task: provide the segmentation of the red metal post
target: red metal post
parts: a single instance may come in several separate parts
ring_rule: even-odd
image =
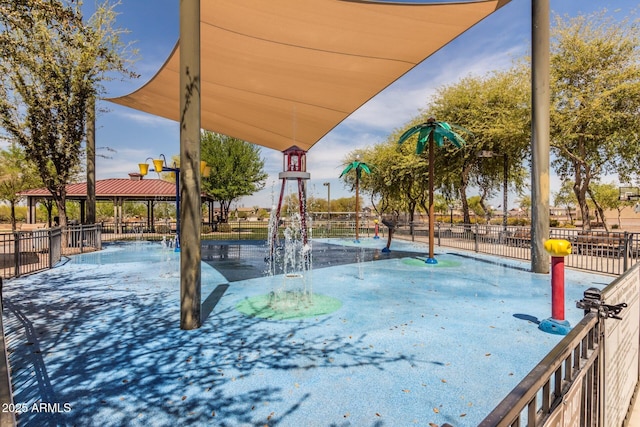
[[[552,319],[559,320],[565,320],[565,296],[564,285],[565,281],[564,276],[564,257],[551,257],[552,265],[551,279],[552,297]]]

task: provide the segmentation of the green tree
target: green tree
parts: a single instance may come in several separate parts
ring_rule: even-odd
[[[573,190],[574,182],[566,180],[568,181],[563,181],[562,185],[560,189],[554,196],[554,205],[564,207],[566,211],[570,224],[574,223],[572,211],[577,205],[577,199]]]
[[[145,203],[141,202],[133,201],[127,201],[123,203],[123,215],[127,218],[145,218],[147,208]]]
[[[37,187],[41,185],[37,172],[33,164],[25,158],[24,151],[14,144],[12,144],[5,150],[0,150],[0,200],[8,202],[10,209],[10,220],[13,232],[16,230],[16,206],[22,198],[18,194],[25,190]]]
[[[113,202],[101,201],[96,202],[96,220],[102,222],[106,222],[112,220],[114,213],[114,209]]]
[[[532,206],[531,196],[529,195],[520,195],[520,197],[517,201],[518,206],[520,210],[524,213],[525,218],[528,218],[530,214]]]
[[[395,140],[388,140],[365,149],[351,153],[352,157],[360,153],[365,162],[376,165],[375,174],[363,176],[362,183],[363,192],[370,194],[372,204],[378,215],[382,215],[402,211],[408,212],[412,222],[417,205],[426,193],[427,164],[426,159],[420,156],[415,156],[409,146],[398,146]],[[347,183],[352,183],[354,176],[345,176]]]
[[[336,199],[331,201],[331,212],[355,212],[355,196],[353,197],[345,197]]]
[[[210,176],[202,178],[202,190],[212,195],[219,201],[221,208],[221,222],[227,222],[231,203],[238,198],[251,195],[263,188],[268,175],[264,170],[264,160],[260,158],[261,151],[256,145],[221,134],[206,131],[201,134],[201,157],[211,168]]]
[[[507,156],[507,185],[519,192],[523,188],[527,174],[525,166],[529,153],[530,131],[530,79],[526,69],[520,64],[516,64],[511,70],[490,73],[481,77],[470,76],[450,85],[439,89],[435,97],[424,112],[424,116],[447,117],[447,119],[471,131],[473,135],[465,137],[467,144],[459,150],[449,147],[441,155],[445,167],[438,172],[441,179],[440,187],[451,199],[461,199],[464,222],[470,222],[467,191],[473,187],[480,189],[482,203],[496,195],[504,183],[504,156]],[[490,158],[478,157],[482,151],[492,152],[494,156]]]
[[[507,159],[507,178],[509,187],[518,191],[523,188],[527,172],[525,165],[528,154],[530,130],[529,77],[523,66],[519,65],[508,71],[491,73],[482,77],[467,77],[459,82],[439,89],[423,114],[410,121],[407,127],[419,126],[428,116],[445,117],[471,131],[473,135],[465,136],[467,144],[460,149],[449,144],[439,148],[434,164],[437,171],[433,184],[449,201],[460,200],[465,222],[470,222],[470,211],[467,201],[467,190],[474,187],[480,189],[484,202],[494,196],[504,185],[505,155]],[[383,142],[359,151],[366,162],[376,165],[376,174],[362,178],[362,188],[378,203],[373,203],[378,213],[403,211],[408,212],[411,220],[418,205],[428,212],[429,161],[423,156],[417,156],[403,146],[397,147],[396,141],[400,138],[400,131],[396,130]],[[493,152],[492,158],[479,158],[478,153],[484,150]]]
[[[0,42],[2,49],[0,56],[0,123],[10,137],[25,149],[26,156],[35,163],[44,185],[52,195],[57,207],[61,225],[66,226],[66,185],[71,182],[79,171],[84,152],[81,146],[85,136],[85,123],[89,104],[104,90],[100,83],[110,78],[108,73],[116,71],[133,77],[127,69],[122,55],[127,51],[118,38],[122,31],[114,29],[115,15],[114,6],[106,2],[99,6],[94,15],[86,24],[83,20],[80,2],[68,0],[38,0],[24,1],[0,0]]]
[[[600,219],[601,220],[606,231],[609,231],[609,229],[604,212],[606,210],[618,210],[618,227],[622,226],[620,217],[621,211],[624,207],[625,203],[619,200],[619,193],[618,186],[612,183],[606,183],[592,182],[588,190],[588,195],[596,210]]]
[[[557,173],[564,179],[571,179],[582,219],[583,229],[590,229],[588,195],[592,181],[598,181],[605,173],[617,173],[621,182],[625,182],[640,169],[640,121],[638,117],[640,106],[640,23],[631,20],[615,21],[603,12],[587,16],[583,15],[566,20],[557,17],[553,32],[551,55],[551,93],[553,106],[551,110],[551,145],[555,155],[553,165]]]

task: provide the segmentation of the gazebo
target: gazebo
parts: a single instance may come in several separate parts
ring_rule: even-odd
[[[154,230],[154,202],[176,202],[176,187],[174,183],[159,179],[145,179],[138,173],[129,173],[130,178],[115,178],[96,181],[95,192],[97,201],[112,201],[114,208],[114,220],[117,230],[121,230],[124,221],[122,208],[125,201],[134,201],[147,202],[147,224]],[[21,192],[21,196],[26,197],[28,209],[27,214],[27,223],[35,223],[36,205],[40,200],[53,200],[52,194],[45,188],[38,188]],[[66,186],[67,200],[80,202],[80,222],[85,223],[85,206],[87,199],[87,182],[73,183]],[[201,194],[202,203],[207,203],[209,207],[209,222],[213,222],[213,206],[214,198],[207,194]]]

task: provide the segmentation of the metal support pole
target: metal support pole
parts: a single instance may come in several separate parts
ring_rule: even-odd
[[[532,0],[532,142],[532,187],[531,264],[532,271],[536,273],[549,273],[549,257],[544,248],[544,241],[549,238],[549,161],[550,146],[549,141],[550,106],[549,63],[549,28],[550,24],[549,11],[549,0]]]
[[[508,155],[503,153],[504,161],[504,171],[503,194],[503,230],[506,234],[508,222],[508,206],[507,208],[508,200]]]
[[[200,55],[200,0],[180,0],[180,7],[180,179],[180,196],[182,207],[179,213],[181,226],[180,279],[181,310],[180,328],[186,330],[195,329],[201,327],[201,254],[200,231],[201,222],[200,165],[201,100]]]
[[[86,215],[84,223],[95,224],[96,219],[95,168],[95,97],[90,96],[87,108],[86,131],[86,138],[87,142],[86,149],[86,166],[87,188]]]

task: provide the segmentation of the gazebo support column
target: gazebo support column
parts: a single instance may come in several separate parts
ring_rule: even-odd
[[[200,0],[180,0],[180,171],[179,175],[181,183],[180,190],[181,208],[179,213],[181,225],[180,280],[181,309],[180,328],[186,330],[198,329],[201,324],[201,246],[200,239],[201,229],[200,156],[201,107],[200,46]]]
[[[36,222],[36,201],[37,199],[33,197],[27,197],[27,223],[31,224]]]
[[[147,226],[150,232],[155,233],[154,216],[154,205],[153,201],[147,201]]]

